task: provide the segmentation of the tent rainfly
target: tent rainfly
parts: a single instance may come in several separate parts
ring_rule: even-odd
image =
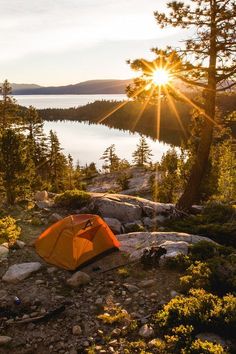
[[[71,215],[57,222],[50,227],[39,236],[35,243],[35,247],[38,254],[47,262],[68,270],[74,270],[81,266],[89,263],[95,260],[98,256],[119,248],[119,243],[115,236],[108,226],[99,216],[90,214],[82,214],[80,215]]]

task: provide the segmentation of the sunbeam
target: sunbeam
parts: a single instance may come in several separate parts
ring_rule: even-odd
[[[134,120],[134,125],[133,123],[131,130],[132,128],[132,132],[134,130],[139,121],[142,116],[142,115],[146,108],[153,94],[154,88],[153,86],[151,90],[151,91],[147,99],[143,105],[143,106],[135,121]]]
[[[108,113],[99,120],[98,121],[97,123],[101,123],[109,117],[114,113],[124,106],[129,102],[129,100],[121,102],[116,108],[115,108]],[[139,90],[134,92],[134,94],[130,96],[130,98],[134,98],[135,97],[145,90],[145,87]]]
[[[173,100],[167,89],[164,86],[164,90],[169,102],[172,110],[173,111],[180,126],[183,132],[185,138],[187,138],[187,133],[185,129],[180,116],[177,110]]]

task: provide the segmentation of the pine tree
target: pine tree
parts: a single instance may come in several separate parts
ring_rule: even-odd
[[[73,175],[74,175],[73,159],[71,155],[69,153],[68,158],[68,189],[73,189],[74,187]]]
[[[100,159],[104,160],[105,163],[103,167],[104,169],[110,171],[108,172],[113,172],[118,170],[119,166],[119,159],[116,153],[116,149],[114,144],[113,144],[107,148],[104,152],[102,157]]]
[[[0,89],[1,94],[2,96],[2,100],[0,100],[0,132],[10,127],[12,123],[16,124],[20,121],[18,116],[17,115],[18,107],[14,98],[11,97],[12,90],[11,86],[7,80],[5,80]]]
[[[231,138],[222,143],[218,149],[219,162],[218,167],[219,172],[218,179],[218,189],[219,197],[225,202],[230,202],[236,200],[236,154],[233,148],[233,139]]]
[[[157,181],[156,186],[153,186],[153,195],[155,196],[156,200],[162,202],[166,203],[170,203],[175,202],[180,190],[181,182],[180,184],[179,165],[179,158],[174,147],[166,152],[162,157],[160,164],[158,166],[157,170],[159,174],[159,181]]]
[[[144,136],[141,136],[139,142],[139,143],[137,146],[137,148],[134,152],[132,156],[133,156],[133,160],[136,165],[140,167],[144,167],[146,164],[150,163],[151,159],[150,161],[152,155],[151,150]]]
[[[3,132],[1,139],[0,169],[2,173],[3,186],[4,186],[7,198],[7,202],[10,204],[14,204],[17,197],[20,196],[24,196],[31,190],[30,185],[32,181],[33,175],[32,165],[31,161],[27,155],[27,150],[25,147],[25,139],[23,135],[16,133],[13,129],[8,129]]]
[[[56,133],[51,130],[49,134],[49,144],[50,142],[49,155],[48,161],[49,167],[49,178],[51,185],[52,190],[55,192],[59,192],[63,190],[65,185],[65,178],[67,170],[67,162],[65,157],[62,153],[62,150],[57,136]]]
[[[192,166],[188,182],[184,192],[177,204],[178,208],[188,210],[194,202],[199,199],[200,189],[201,182],[207,170],[207,165],[211,147],[216,115],[216,93],[228,89],[236,84],[235,78],[236,68],[234,57],[236,46],[235,34],[236,18],[236,8],[235,1],[231,0],[191,0],[190,5],[183,2],[173,1],[167,4],[170,11],[168,14],[156,12],[155,17],[159,26],[162,28],[168,26],[187,28],[195,28],[195,33],[192,38],[185,41],[185,48],[173,50],[169,47],[165,50],[153,49],[157,57],[153,62],[149,62],[142,59],[134,61],[131,65],[135,70],[140,70],[145,74],[134,82],[135,88],[130,87],[130,92],[133,96],[135,90],[140,89],[140,85],[147,85],[155,67],[163,67],[169,71],[170,77],[180,79],[185,83],[199,89],[202,94],[201,102],[193,99],[186,99],[198,110],[198,114],[202,121],[200,137],[194,162]],[[167,85],[166,89],[176,98],[180,99],[184,99],[183,94],[171,85]],[[149,92],[144,90],[140,95],[148,97]]]
[[[23,124],[23,130],[26,131],[27,140],[31,155],[36,167],[39,165],[39,160],[41,159],[40,148],[42,141],[45,137],[43,131],[43,122],[39,115],[34,107],[30,106],[26,111],[24,115]]]

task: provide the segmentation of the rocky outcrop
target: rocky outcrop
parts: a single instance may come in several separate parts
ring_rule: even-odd
[[[116,192],[120,192],[127,195],[140,195],[149,197],[151,193],[150,186],[150,180],[151,176],[155,174],[155,172],[138,167],[132,167],[125,170],[125,174],[127,175],[128,179],[128,188],[121,191],[121,187],[117,181],[119,177],[122,173],[121,171],[109,173],[110,174],[102,174],[92,179],[90,185],[88,185],[87,190],[90,192],[98,192],[102,193],[111,191],[112,190]]]
[[[90,204],[89,209],[105,218],[111,218],[116,219],[123,224],[132,223],[140,223],[147,228],[152,228],[160,224],[167,219],[176,217],[178,213],[174,206],[175,205],[154,202],[149,200],[137,197],[119,194],[111,194],[91,193],[91,200]]]
[[[37,262],[31,262],[27,263],[15,264],[9,267],[7,271],[2,278],[2,280],[8,283],[17,283],[25,279],[31,275],[32,273],[36,272],[41,269],[42,266],[41,263]]]
[[[194,244],[200,241],[206,241],[215,243],[211,239],[197,235],[193,235],[185,233],[171,232],[137,232],[132,233],[119,235],[117,237],[120,242],[120,250],[124,252],[128,253],[131,259],[139,259],[142,255],[145,248],[153,246],[161,246],[167,250],[166,255],[162,256],[164,258],[173,257],[179,254],[187,254],[189,245]]]
[[[107,197],[97,198],[94,200],[95,208],[102,217],[114,218],[117,219],[121,222],[125,223],[140,219],[142,214],[142,210],[140,206],[133,203],[122,201],[114,196],[115,197]]]

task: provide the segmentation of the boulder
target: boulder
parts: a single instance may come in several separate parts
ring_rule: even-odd
[[[122,233],[122,225],[120,221],[114,218],[106,218],[105,216],[104,220],[108,225],[112,231],[116,234],[118,234]]]
[[[132,222],[136,220],[140,220],[142,214],[142,210],[140,206],[139,205],[135,205],[127,202],[121,202],[118,198],[118,201],[116,198],[112,199],[110,198],[104,197],[102,198],[97,198],[94,202],[95,205],[95,209],[98,210],[99,214],[103,217],[112,218],[118,219],[120,222],[125,223]]]
[[[87,273],[79,271],[78,271],[75,273],[66,281],[69,286],[73,288],[76,288],[89,283],[91,279],[89,275]]]
[[[4,243],[0,245],[0,261],[6,260],[8,256],[9,252],[9,248],[8,243]]]
[[[149,338],[153,336],[154,335],[154,331],[152,327],[146,324],[145,324],[140,328],[139,333],[139,335],[144,338]]]
[[[196,235],[186,234],[188,233],[168,232],[134,232],[126,234],[118,235],[116,236],[120,242],[120,250],[128,254],[131,259],[139,259],[142,255],[145,248],[153,246],[160,246],[164,247],[167,251],[166,255],[161,257],[173,257],[179,254],[187,254],[189,245],[196,243],[200,241],[206,241],[210,242],[215,243],[215,242],[208,238]]]
[[[25,279],[31,275],[32,273],[36,272],[41,269],[42,266],[41,263],[37,262],[30,262],[26,263],[16,264],[9,267],[7,271],[2,278],[3,281],[10,283],[17,283]]]
[[[162,243],[161,242],[161,247],[165,248],[167,251],[167,253],[161,258],[169,258],[174,257],[180,254],[188,255],[188,251],[189,243],[188,243],[184,241],[166,241]]]
[[[48,195],[47,191],[43,190],[45,191],[37,191],[34,196],[35,201],[39,202],[48,200]]]

